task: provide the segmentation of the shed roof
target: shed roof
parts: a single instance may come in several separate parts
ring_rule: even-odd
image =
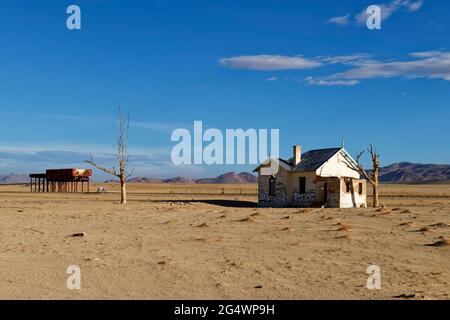
[[[308,172],[317,170],[320,167],[333,156],[338,152],[344,148],[328,148],[322,149],[311,150],[302,154],[300,163],[293,167],[292,158],[288,160],[278,158],[280,162],[281,162],[289,166],[291,171],[298,172]],[[263,164],[259,165],[254,171],[255,172],[259,170]]]
[[[307,152],[302,154],[300,163],[292,169],[293,171],[300,172],[315,171],[320,167],[334,155],[342,149],[340,148],[326,148],[328,149],[323,149],[311,150]]]

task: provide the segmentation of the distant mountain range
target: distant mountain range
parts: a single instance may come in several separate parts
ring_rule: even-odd
[[[153,183],[178,183],[183,184],[187,183],[196,184],[232,184],[253,183],[257,183],[257,176],[246,172],[243,172],[238,174],[235,172],[229,172],[214,178],[190,179],[182,177],[177,177],[166,179],[158,179],[137,177],[129,179],[130,182]]]
[[[439,182],[450,182],[450,165],[417,164],[406,162],[401,162],[380,168],[380,182],[389,183],[416,183]],[[222,184],[257,183],[257,177],[252,174],[244,172],[238,174],[234,172],[229,172],[214,178],[196,179],[190,179],[179,177],[168,179],[161,179],[163,180],[144,178],[136,178],[130,179],[130,181],[139,182],[170,183],[177,183]]]
[[[420,164],[405,162],[401,162],[380,168],[380,181],[387,183],[420,183],[443,182],[450,182],[450,165]],[[230,184],[253,183],[257,183],[257,177],[251,173],[243,172],[239,173],[233,172],[229,172],[213,178],[191,179],[183,177],[177,177],[166,179],[160,179],[141,177],[136,177],[129,179],[130,182],[149,183],[175,183],[184,184],[188,183],[207,184]],[[29,179],[27,175],[15,174],[13,173],[8,175],[0,175],[0,184],[28,183]],[[113,179],[104,182],[115,182]]]
[[[28,175],[21,174],[17,174],[11,173],[12,174],[4,175],[0,175],[0,184],[7,184],[26,183],[30,181]]]
[[[405,162],[397,163],[384,167],[380,168],[380,181],[383,182],[408,183],[422,183],[427,182],[450,181],[450,165],[421,164]]]

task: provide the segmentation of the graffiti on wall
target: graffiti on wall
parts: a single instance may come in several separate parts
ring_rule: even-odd
[[[315,192],[311,192],[313,191],[302,194],[295,192],[293,194],[293,198],[292,200],[293,204],[300,206],[308,206],[315,202],[316,200],[316,196]]]
[[[262,190],[259,193],[259,202],[263,202],[286,203],[287,199],[287,192],[285,187],[283,183],[279,182],[276,182],[275,187],[275,191],[273,195],[271,195],[267,192]]]

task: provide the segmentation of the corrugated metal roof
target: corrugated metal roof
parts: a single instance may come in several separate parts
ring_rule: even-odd
[[[301,158],[301,162],[292,170],[294,171],[301,172],[314,171],[324,164],[327,161],[339,151],[342,149],[340,148],[329,148],[326,149],[311,150],[307,152],[302,154]]]
[[[281,158],[278,158],[279,160],[290,166],[293,164],[291,162]]]
[[[289,166],[292,171],[301,172],[308,172],[317,170],[321,166],[333,156],[343,148],[328,148],[326,149],[321,149],[311,150],[307,152],[302,154],[301,161],[297,166],[293,167],[292,162],[293,159],[286,160],[281,158],[278,158],[281,162]],[[255,168],[254,172],[258,171],[262,165],[262,164]]]

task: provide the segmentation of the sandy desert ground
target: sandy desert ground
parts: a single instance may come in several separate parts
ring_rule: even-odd
[[[129,184],[129,204],[122,206],[116,203],[119,197],[117,186],[107,184],[107,194],[57,194],[29,193],[26,185],[0,186],[0,298],[5,299],[375,299],[450,299],[450,247],[445,240],[450,238],[450,185],[383,185],[381,202],[387,207],[380,209],[264,209],[255,207],[255,186],[205,186]],[[368,290],[366,268],[373,264],[380,266],[382,274],[382,290]],[[66,289],[66,267],[77,264],[81,269],[81,290]],[[70,237],[72,233],[86,232],[85,237]]]

